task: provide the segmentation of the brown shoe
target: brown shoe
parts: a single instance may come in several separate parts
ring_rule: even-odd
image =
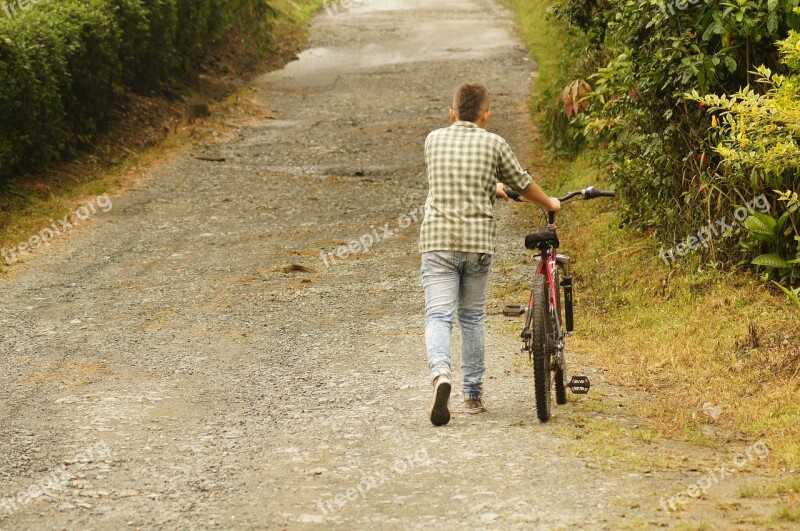
[[[474,399],[466,399],[464,402],[464,408],[465,412],[471,414],[475,414],[482,413],[487,411],[485,404],[482,398],[478,397],[480,398]]]
[[[450,421],[449,400],[451,389],[451,382],[447,375],[442,374],[437,376],[433,383],[434,387],[433,400],[429,413],[429,417],[433,425],[438,426],[446,425]]]

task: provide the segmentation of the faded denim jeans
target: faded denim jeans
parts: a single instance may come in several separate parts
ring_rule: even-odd
[[[485,352],[484,332],[485,328],[485,299],[493,255],[450,251],[430,251],[422,254],[421,276],[425,295],[425,339],[430,374],[432,379],[441,374],[451,375],[451,330],[457,315],[462,340],[462,389],[465,399],[476,399],[482,395],[482,380],[485,370],[484,356]]]

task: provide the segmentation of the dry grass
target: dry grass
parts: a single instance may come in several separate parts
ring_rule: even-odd
[[[742,487],[739,492],[739,495],[744,498],[767,498],[776,496],[793,495],[800,498],[800,479],[787,480],[760,486],[752,486]]]
[[[627,426],[618,419],[611,417],[582,415],[570,420],[569,424],[561,426],[557,430],[562,437],[576,441],[567,448],[571,455],[592,459],[601,468],[611,470],[627,470],[647,473],[652,471],[672,469],[680,466],[683,458],[677,458],[666,453],[653,444],[660,437],[655,432],[636,426]]]
[[[800,479],[793,479],[786,481],[780,481],[764,485],[742,487],[739,491],[739,496],[743,498],[758,499],[779,499],[781,504],[777,510],[770,516],[772,521],[779,524],[784,524],[787,522],[796,522],[800,521]]]

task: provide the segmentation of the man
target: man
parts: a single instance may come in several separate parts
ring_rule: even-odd
[[[450,421],[449,400],[451,389],[450,346],[452,325],[457,314],[462,337],[462,389],[467,413],[480,413],[486,411],[483,399],[485,297],[495,244],[496,226],[493,208],[496,197],[509,200],[502,187],[505,183],[525,198],[551,211],[559,211],[559,200],[547,196],[522,167],[504,139],[484,129],[490,117],[489,98],[485,87],[478,84],[463,84],[456,90],[450,114],[451,126],[431,132],[426,139],[425,152],[429,189],[419,243],[422,260],[421,273],[425,296],[425,337],[429,369],[434,388],[433,403],[429,412],[431,422],[438,427]]]

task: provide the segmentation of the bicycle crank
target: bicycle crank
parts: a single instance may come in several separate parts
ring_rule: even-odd
[[[567,386],[573,394],[587,394],[589,391],[591,386],[589,378],[586,376],[580,376],[576,375],[571,378]]]

